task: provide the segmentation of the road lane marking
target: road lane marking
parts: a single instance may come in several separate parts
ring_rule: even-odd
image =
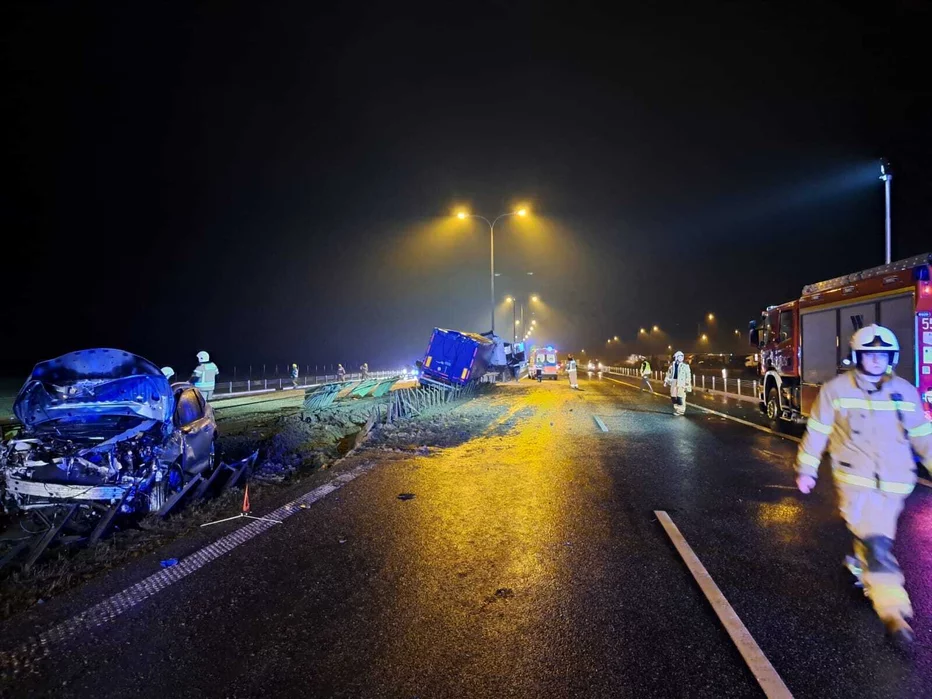
[[[775,436],[781,437],[798,443],[802,440],[794,436],[780,433],[771,429],[746,420],[699,405],[695,403],[690,403],[689,406],[701,411],[715,415],[753,428]],[[631,388],[637,389],[638,387],[626,382],[613,379],[609,377],[604,377],[608,380]],[[653,394],[659,397],[664,397],[659,394]]]
[[[792,699],[791,693],[738,616],[666,511],[653,511],[689,570],[744,659],[750,670],[768,699]]]
[[[593,418],[599,428],[602,432],[608,432],[608,429],[604,422],[597,416],[594,415]]]
[[[801,443],[801,438],[795,436],[782,433],[740,418],[692,403],[689,403],[690,406],[702,411],[745,425],[772,435],[798,443]],[[610,378],[606,376],[604,378],[615,383],[635,389],[639,389],[639,387],[629,383]],[[919,477],[916,482],[925,487],[932,489],[932,481]],[[652,394],[661,397],[660,394]]]
[[[81,633],[110,622],[125,612],[276,525],[271,521],[252,521],[182,559],[177,565],[162,569],[101,602],[31,638],[14,650],[0,652],[0,676],[6,677],[14,675],[50,653],[52,646],[68,640]],[[362,464],[267,514],[270,519],[283,520],[299,512],[372,469],[375,462]]]

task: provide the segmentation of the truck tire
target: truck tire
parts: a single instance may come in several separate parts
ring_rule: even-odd
[[[766,411],[766,415],[773,425],[778,425],[780,421],[780,414],[781,414],[778,391],[773,387],[767,392]]]

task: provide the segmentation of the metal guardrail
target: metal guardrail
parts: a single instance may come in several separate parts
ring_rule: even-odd
[[[313,376],[299,377],[296,382],[289,378],[281,377],[277,379],[249,379],[241,381],[218,381],[211,400],[215,401],[221,399],[275,392],[279,391],[300,390],[316,387],[328,383],[339,382],[340,378],[337,374],[326,374]],[[396,371],[376,371],[367,373],[370,379],[384,379],[402,375],[403,370]],[[362,373],[347,373],[344,378],[345,383],[362,380]]]
[[[720,376],[692,373],[694,391],[700,391],[719,394],[726,396],[748,401],[758,402],[758,381],[754,380],[729,378]],[[607,367],[603,371],[629,377],[640,381],[641,375],[637,369],[626,367]],[[652,371],[651,376],[651,382],[659,382],[662,387],[666,372],[661,371]]]

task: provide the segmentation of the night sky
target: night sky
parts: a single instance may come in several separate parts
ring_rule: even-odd
[[[932,250],[932,84],[928,72],[929,3],[875,2],[870,14],[857,14],[854,3],[726,3],[576,3],[391,3],[374,10],[353,2],[324,13],[309,3],[211,3],[3,3],[4,149],[1,374],[17,376],[39,360],[85,347],[122,347],[187,372],[198,350],[207,349],[222,369],[260,364],[362,362],[381,367],[419,358],[433,326],[488,330],[488,230],[450,217],[458,204],[490,217],[526,202],[534,215],[496,228],[497,296],[541,294],[541,338],[571,349],[605,346],[606,337],[634,340],[639,327],[658,324],[684,347],[695,340],[697,321],[715,311],[724,336],[757,315],[761,307],[797,296],[803,284],[883,263],[883,191],[877,158],[893,162],[894,259]],[[510,337],[511,313],[502,306],[498,329]]]

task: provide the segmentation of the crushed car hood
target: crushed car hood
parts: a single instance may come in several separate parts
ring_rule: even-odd
[[[14,402],[14,414],[30,432],[53,432],[64,437],[88,437],[97,432],[99,437],[110,437],[116,434],[125,439],[135,432],[149,429],[157,423],[166,423],[172,419],[174,403],[169,382],[156,365],[143,358],[124,351],[112,349],[91,349],[74,352],[37,364]]]

